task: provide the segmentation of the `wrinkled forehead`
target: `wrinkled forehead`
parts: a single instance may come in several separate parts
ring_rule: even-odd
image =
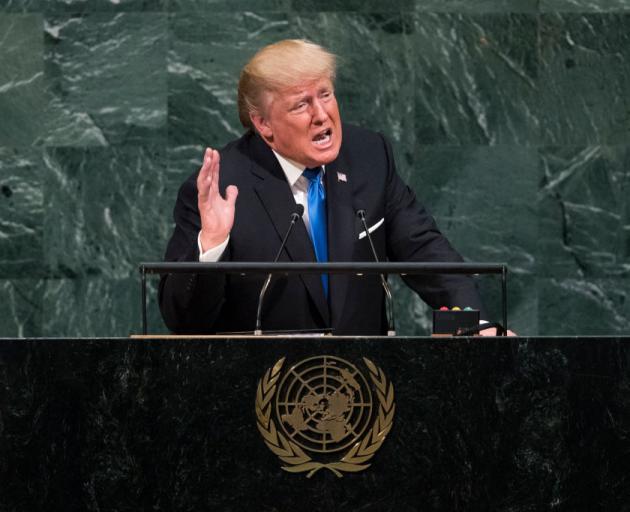
[[[266,110],[273,103],[277,102],[284,103],[288,103],[305,96],[318,93],[325,90],[334,91],[334,86],[333,82],[329,76],[323,76],[317,78],[299,81],[295,83],[274,89],[265,90],[262,95],[262,107]]]

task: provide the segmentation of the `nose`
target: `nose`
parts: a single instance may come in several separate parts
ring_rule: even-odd
[[[323,103],[320,99],[316,98],[313,102],[312,113],[313,122],[319,124],[323,123],[327,119],[328,115]]]

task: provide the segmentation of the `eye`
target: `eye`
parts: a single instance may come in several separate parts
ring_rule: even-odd
[[[329,90],[325,90],[320,93],[320,97],[325,100],[331,99],[333,96],[333,92]]]
[[[300,111],[305,109],[307,105],[307,102],[303,101],[301,101],[297,103],[290,109],[293,111]]]

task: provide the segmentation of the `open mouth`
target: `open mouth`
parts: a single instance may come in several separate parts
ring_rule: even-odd
[[[319,133],[312,139],[314,143],[314,144],[318,145],[323,146],[327,144],[331,141],[331,137],[332,131],[330,128]]]

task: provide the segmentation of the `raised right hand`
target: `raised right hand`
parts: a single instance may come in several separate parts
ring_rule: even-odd
[[[225,200],[221,195],[219,189],[219,180],[220,158],[219,152],[211,148],[206,148],[203,164],[197,178],[198,200],[198,207],[201,219],[201,231],[200,238],[202,249],[206,251],[223,243],[227,238],[233,226],[235,209],[235,203],[238,193],[237,187],[233,185],[227,186]]]

